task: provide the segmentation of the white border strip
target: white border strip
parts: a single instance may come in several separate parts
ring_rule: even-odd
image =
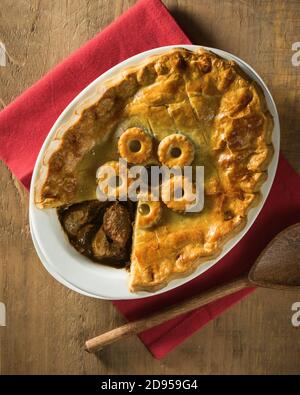
[[[2,67],[6,67],[6,51],[5,44],[1,42],[0,43],[0,66]]]
[[[0,326],[5,327],[6,325],[6,308],[4,303],[2,302],[0,302]]]

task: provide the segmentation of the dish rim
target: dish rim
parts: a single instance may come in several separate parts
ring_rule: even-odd
[[[97,298],[114,300],[123,299],[137,299],[149,297],[169,291],[188,282],[202,274],[216,264],[238,244],[252,226],[262,209],[271,189],[276,173],[279,158],[280,142],[280,127],[279,118],[275,102],[267,86],[255,70],[243,60],[228,52],[214,48],[195,45],[172,45],[155,48],[135,55],[114,66],[98,77],[79,93],[65,108],[52,126],[40,150],[35,164],[31,182],[29,206],[30,229],[35,247],[42,263],[50,274],[59,282],[73,290],[85,295]],[[94,286],[88,289],[78,279],[74,283],[74,277],[67,274],[67,270],[58,269],[51,248],[53,244],[47,244],[47,238],[42,238],[48,235],[41,228],[40,213],[47,211],[36,208],[34,202],[34,187],[40,164],[46,149],[56,131],[83,101],[90,97],[100,84],[114,77],[119,71],[132,66],[150,56],[159,54],[175,48],[184,48],[194,51],[200,48],[210,51],[228,60],[234,60],[253,80],[257,82],[263,91],[270,111],[274,120],[274,126],[272,136],[272,141],[274,148],[274,154],[268,168],[268,178],[260,189],[262,198],[258,205],[249,211],[246,226],[239,233],[228,240],[224,245],[221,252],[217,257],[199,265],[195,271],[189,275],[169,282],[167,286],[153,293],[143,292],[131,293],[128,288],[128,273],[124,270],[117,269],[98,264],[87,262],[88,258],[83,257],[71,246],[65,248],[75,260],[82,262],[88,272],[88,267],[96,266],[98,271],[106,272],[111,271],[118,275],[122,272],[126,288],[119,293],[117,283],[111,284],[113,291],[98,292]],[[56,209],[46,209],[56,213]],[[107,278],[105,276],[101,279],[106,282]]]

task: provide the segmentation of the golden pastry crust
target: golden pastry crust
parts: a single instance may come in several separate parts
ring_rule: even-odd
[[[204,217],[208,224],[202,224],[189,218],[187,214],[173,213],[171,217],[176,216],[177,220],[169,221],[170,215],[164,207],[159,231],[156,227],[155,239],[147,229],[139,229],[139,238],[136,234],[136,245],[132,252],[131,263],[130,290],[134,292],[143,291],[155,291],[165,286],[173,279],[189,275],[202,263],[210,259],[217,257],[226,241],[240,232],[246,224],[248,210],[258,202],[259,195],[251,194],[246,199],[240,195],[230,196],[231,210],[229,215],[228,201],[226,195],[219,195],[214,198],[209,197],[206,202],[210,212]],[[147,257],[151,257],[151,266]]]
[[[120,137],[118,143],[118,149],[121,157],[125,159],[130,163],[135,164],[139,164],[146,163],[152,154],[152,139],[150,135],[140,128],[136,127],[131,127],[124,132]]]
[[[185,136],[181,134],[171,134],[163,139],[160,143],[158,147],[158,158],[161,163],[169,167],[169,168],[177,166],[181,167],[190,165],[193,161],[195,152],[193,144],[191,140]]]
[[[130,289],[134,292],[141,290],[153,291],[164,286],[173,278],[188,275],[202,262],[219,254],[225,241],[239,232],[247,221],[248,210],[259,201],[259,189],[267,177],[267,170],[273,153],[272,138],[273,122],[261,90],[234,62],[225,60],[202,49],[194,52],[178,48],[147,59],[136,66],[124,71],[118,76],[110,81],[76,111],[66,124],[59,129],[46,150],[35,187],[35,203],[39,208],[56,207],[96,198],[96,170],[106,162],[118,160],[118,140],[129,128],[138,128],[153,136],[153,153],[157,152],[154,141],[161,142],[170,135],[185,136],[192,142],[194,150],[193,166],[204,166],[205,201],[203,210],[198,213],[180,213],[162,203],[160,220],[154,227],[146,228],[141,226],[140,213],[136,212],[130,272]]]

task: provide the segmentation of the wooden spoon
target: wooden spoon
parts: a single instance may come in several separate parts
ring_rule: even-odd
[[[178,304],[168,307],[163,310],[145,318],[137,321],[131,322],[89,340],[85,344],[85,350],[89,352],[95,352],[110,344],[158,325],[179,315],[189,312],[202,306],[250,286],[280,289],[300,289],[300,222],[287,228],[278,234],[267,246],[262,252],[248,274],[225,284],[211,289]]]

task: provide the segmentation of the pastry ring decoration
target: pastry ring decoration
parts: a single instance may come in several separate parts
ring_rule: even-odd
[[[158,147],[158,155],[159,161],[170,168],[177,166],[181,167],[190,165],[193,162],[195,153],[194,146],[191,140],[185,136],[181,134],[171,134],[163,139],[160,143]]]
[[[152,139],[150,135],[140,128],[136,127],[131,127],[124,132],[120,137],[118,143],[118,148],[121,158],[126,159],[129,163],[136,164],[140,164],[144,163],[151,157],[152,151]]]
[[[98,185],[97,192],[98,200],[102,192],[109,200],[112,199],[127,195],[127,189],[133,180],[128,177],[128,173],[127,166],[121,169],[119,162],[115,161],[109,161],[103,165],[98,168],[96,175],[97,185]]]
[[[138,226],[142,228],[149,228],[156,225],[160,221],[162,213],[162,206],[160,201],[156,201],[149,199],[142,199],[139,201],[138,208],[138,214],[139,212],[138,221]]]
[[[168,208],[175,211],[180,212],[186,212],[191,205],[195,203],[195,195],[196,189],[193,183],[186,177],[179,175],[175,175],[167,181],[162,183],[161,192],[161,196],[163,201]]]

